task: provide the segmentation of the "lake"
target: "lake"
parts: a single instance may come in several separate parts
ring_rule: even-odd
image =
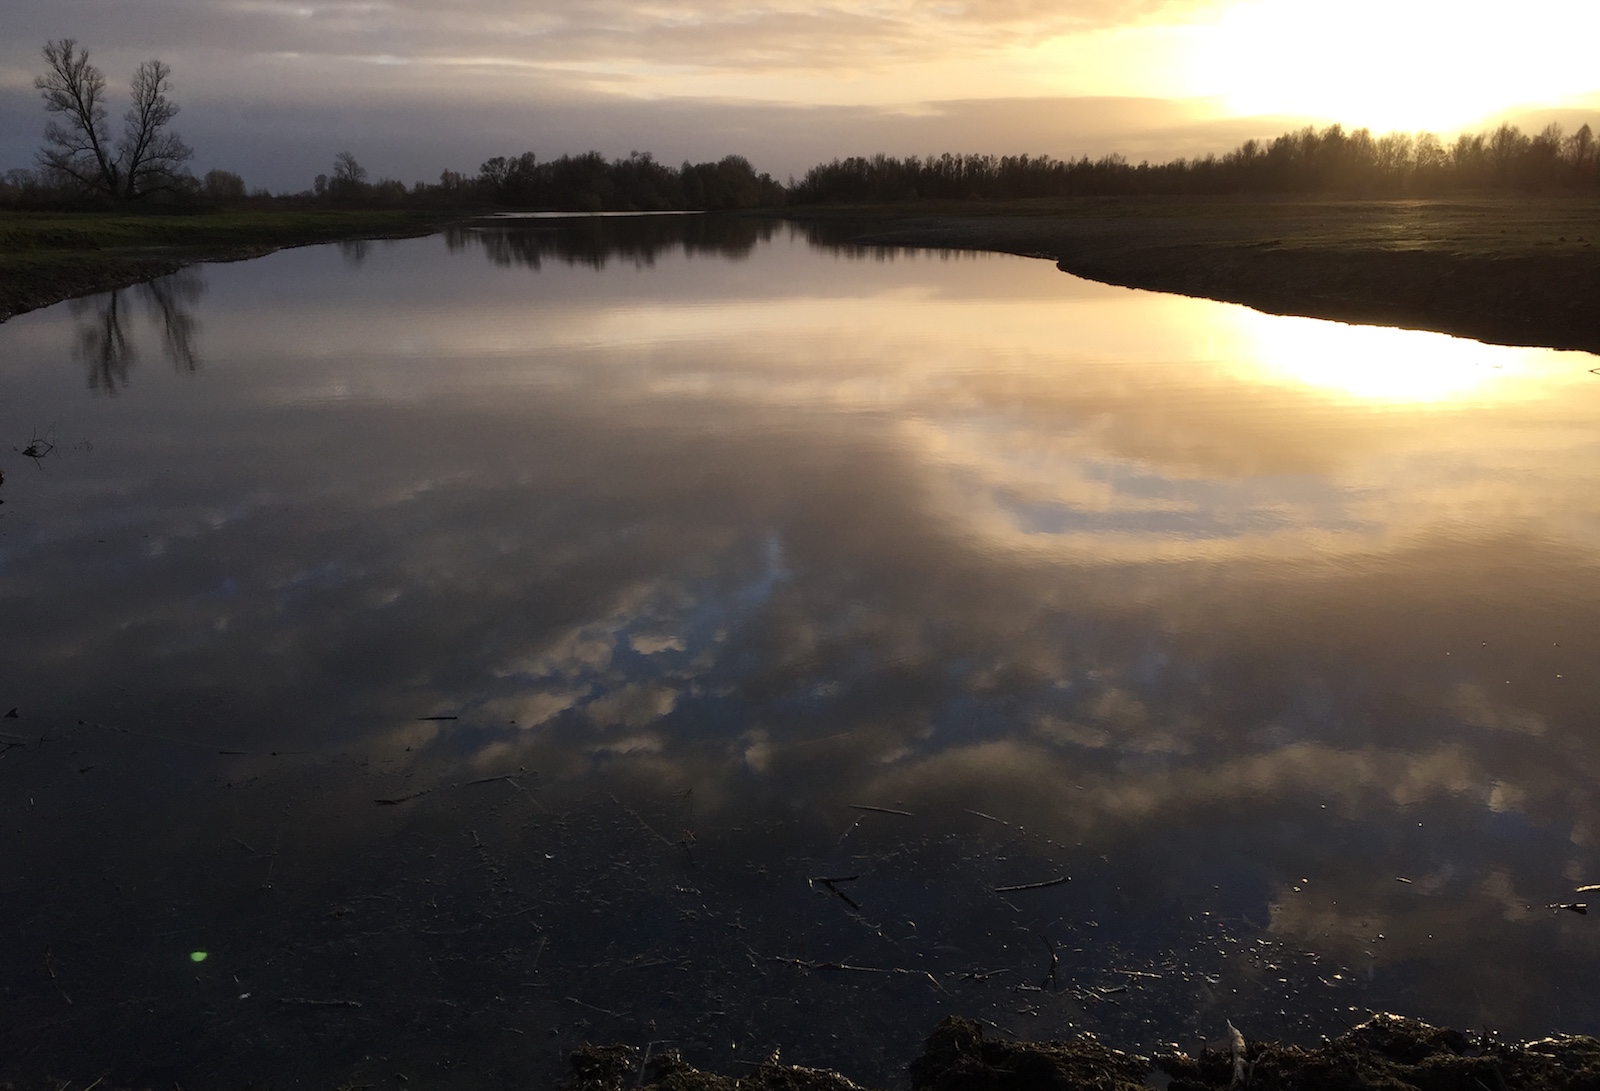
[[[581,1042],[622,1041],[735,1075],[772,1055],[890,1087],[943,1013],[1036,1039],[1090,1030],[1127,1049],[1198,1048],[1233,1022],[1249,1037],[1311,1042],[1385,1010],[1512,1035],[1600,1031],[1600,924],[1569,908],[1600,873],[1600,378],[1595,357],[1302,319],[1086,282],[1022,257],[844,247],[780,222],[676,218],[485,221],[417,240],[299,248],[49,308],[0,324],[0,607],[0,913],[6,925],[0,1053],[16,1073],[149,1086],[549,1086]]]

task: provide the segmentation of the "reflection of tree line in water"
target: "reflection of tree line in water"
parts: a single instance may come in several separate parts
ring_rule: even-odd
[[[848,243],[849,230],[826,224],[799,225],[745,216],[686,215],[680,216],[592,217],[491,221],[449,226],[442,234],[452,253],[480,247],[494,265],[538,269],[547,261],[602,270],[615,259],[641,268],[674,251],[734,261],[747,259],[754,249],[785,229],[806,239],[809,245],[852,258],[883,257],[890,251]],[[111,292],[68,302],[75,324],[73,355],[85,364],[88,388],[113,395],[126,384],[140,353],[133,330],[141,311],[160,332],[164,354],[180,372],[197,372],[203,363],[196,340],[201,325],[194,309],[207,289],[203,275],[191,269]],[[378,242],[357,239],[336,243],[343,259],[352,267],[362,266]]]
[[[499,221],[453,226],[445,230],[445,240],[451,252],[481,247],[493,264],[507,267],[515,265],[538,269],[547,261],[601,269],[614,260],[647,267],[660,256],[674,251],[738,261],[748,257],[756,246],[771,239],[784,225],[776,221],[743,217],[678,215],[626,217],[583,217]]]
[[[691,215],[608,217],[578,216],[562,218],[489,221],[451,226],[443,232],[451,252],[482,248],[492,263],[505,267],[516,265],[539,270],[546,261],[602,269],[614,259],[641,267],[652,265],[660,256],[676,251],[734,261],[745,260],[756,248],[784,230],[805,239],[808,245],[848,258],[886,258],[896,249],[863,245],[852,241],[852,227],[822,223],[797,224],[745,216]]]
[[[143,303],[147,318],[161,330],[164,353],[178,371],[197,372],[202,362],[195,341],[200,325],[193,309],[206,290],[205,280],[198,272],[186,270],[124,289],[69,302],[69,307],[76,320],[74,355],[87,365],[87,384],[91,390],[115,394],[119,386],[127,386],[128,375],[139,354],[131,329],[136,319],[135,298]]]

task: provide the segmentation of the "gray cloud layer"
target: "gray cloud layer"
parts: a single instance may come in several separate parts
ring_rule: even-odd
[[[1172,0],[991,0],[967,3],[841,1],[817,6],[789,0],[696,0],[694,4],[665,6],[634,0],[549,0],[536,6],[510,0],[457,0],[440,3],[409,0],[154,0],[134,5],[85,0],[46,4],[14,0],[2,6],[12,42],[72,33],[129,50],[214,50],[228,56],[290,52],[331,58],[388,57],[410,60],[498,59],[527,64],[633,60],[698,67],[761,64],[813,69],[849,62],[878,63],[957,48],[964,52],[994,44],[1126,22],[1180,6]]]
[[[471,170],[490,155],[533,149],[543,157],[595,148],[612,155],[647,149],[670,161],[742,153],[780,177],[835,155],[880,151],[908,154],[952,149],[1063,154],[1187,150],[1171,135],[1191,122],[1196,110],[1153,100],[993,100],[878,107],[809,107],[743,100],[664,96],[655,75],[707,77],[727,81],[893,71],[897,65],[942,61],[1040,41],[1056,34],[1126,23],[1180,7],[1171,0],[986,0],[949,4],[847,0],[819,6],[784,0],[705,0],[671,7],[629,0],[555,0],[543,3],[389,0],[156,0],[133,5],[98,0],[0,1],[0,168],[28,165],[44,122],[31,83],[44,39],[73,35],[89,47],[117,91],[137,61],[156,54],[173,64],[182,135],[197,148],[197,167],[224,166],[275,190],[304,188],[338,150],[353,149],[376,174],[432,179],[444,168]]]

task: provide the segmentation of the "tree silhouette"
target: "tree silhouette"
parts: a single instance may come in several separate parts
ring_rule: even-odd
[[[125,197],[130,198],[173,187],[182,166],[193,155],[192,150],[167,128],[180,108],[167,97],[171,68],[160,60],[148,60],[138,65],[132,83],[133,103],[126,115],[124,135],[119,147],[123,163]]]
[[[38,161],[47,174],[86,192],[128,200],[177,185],[183,165],[193,153],[168,127],[180,108],[168,98],[171,67],[156,59],[140,63],[131,82],[132,103],[124,118],[124,131],[113,152],[106,124],[106,82],[103,73],[90,62],[88,51],[79,49],[74,38],[47,42],[42,50],[48,70],[34,81],[52,118],[47,125]]]
[[[1373,135],[1370,131],[1333,125],[1320,131],[1309,127],[1266,141],[1249,140],[1224,155],[1134,165],[1118,155],[1070,160],[1026,156],[946,155],[926,158],[854,157],[817,165],[789,187],[787,198],[795,204],[1137,195],[1338,193],[1356,196],[1424,196],[1455,192],[1594,187],[1600,182],[1596,140],[1588,125],[1569,138],[1554,124],[1531,138],[1515,126],[1503,125],[1489,133],[1463,133],[1448,147],[1433,133]]]

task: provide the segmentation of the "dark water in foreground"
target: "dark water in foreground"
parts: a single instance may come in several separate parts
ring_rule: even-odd
[[[531,1085],[552,1080],[584,1039],[676,1046],[693,1062],[731,1072],[771,1054],[889,1085],[938,1016],[955,1010],[1032,1037],[1091,1029],[1134,1048],[1215,1036],[1227,1017],[1250,1036],[1316,1039],[1381,1008],[1516,1034],[1600,1030],[1600,920],[1546,908],[1600,877],[1600,581],[1600,360],[1293,319],[1088,283],[1027,259],[832,250],[774,226],[676,221],[521,224],[400,243],[299,249],[25,316],[0,326],[0,711],[0,904],[0,1056],[12,1070],[153,1086]]]

